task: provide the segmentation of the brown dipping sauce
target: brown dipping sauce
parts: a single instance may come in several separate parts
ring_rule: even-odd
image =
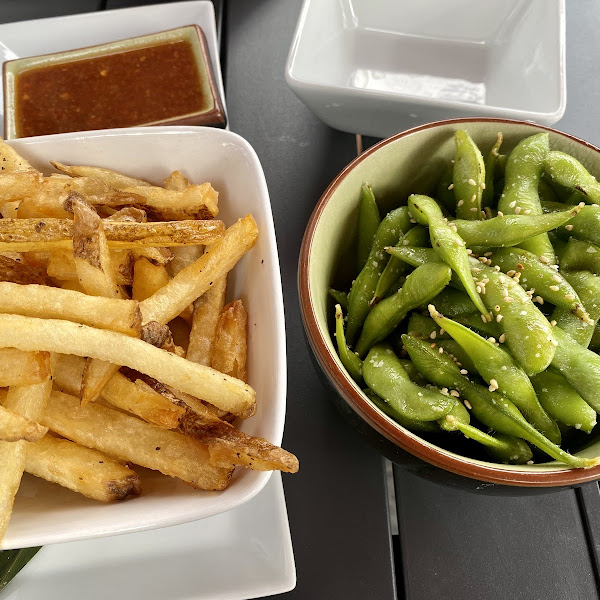
[[[21,137],[86,130],[142,125],[206,110],[210,107],[211,98],[204,97],[191,44],[186,41],[177,41],[94,58],[30,69],[17,75],[15,83],[16,134]]]

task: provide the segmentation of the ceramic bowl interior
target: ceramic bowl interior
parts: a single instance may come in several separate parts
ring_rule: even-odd
[[[277,249],[269,197],[261,165],[251,145],[236,134],[222,129],[166,126],[122,129],[23,138],[10,143],[35,167],[47,173],[52,171],[48,161],[55,160],[65,163],[102,166],[159,184],[173,169],[178,169],[193,183],[210,181],[219,194],[219,218],[229,225],[250,212],[257,222],[260,234],[255,246],[240,261],[228,277],[227,302],[241,297],[249,313],[248,383],[256,390],[259,401],[256,415],[242,423],[240,428],[248,434],[263,437],[276,444],[281,444],[285,415],[286,391],[286,355],[282,292]],[[141,468],[143,495],[116,504],[104,505],[32,476],[25,475],[15,502],[14,512],[1,548],[20,548],[139,531],[194,521],[235,508],[254,497],[266,484],[272,473],[238,469],[234,473],[231,485],[221,493],[195,490],[179,481]]]
[[[342,277],[349,249],[355,236],[360,185],[365,181],[371,184],[383,212],[405,203],[410,193],[431,193],[443,164],[454,156],[454,131],[466,129],[485,154],[490,149],[500,130],[504,135],[503,152],[511,149],[523,138],[546,128],[517,121],[460,119],[426,125],[397,135],[374,146],[352,162],[329,186],[313,212],[304,237],[300,260],[299,279],[301,309],[307,335],[318,362],[327,377],[351,409],[380,434],[411,454],[439,467],[464,476],[495,483],[526,486],[560,486],[600,478],[600,466],[585,470],[569,470],[557,463],[516,466],[508,466],[464,457],[427,441],[399,425],[370,402],[346,371],[338,357],[332,336],[333,301],[328,294],[328,288]],[[581,161],[595,177],[600,176],[600,152],[597,148],[560,132],[549,129],[551,147],[567,152]],[[586,456],[600,455],[600,439],[579,454]]]
[[[562,116],[566,104],[564,50],[564,0],[533,2],[525,0],[507,0],[503,2],[474,2],[470,0],[423,0],[417,3],[403,2],[347,0],[305,0],[288,59],[287,80],[291,88],[319,117],[332,126],[348,131],[384,137],[420,123],[453,116],[490,115],[531,120],[550,125]]]
[[[191,45],[204,105],[200,111],[176,116],[168,119],[138,124],[139,125],[211,125],[226,126],[225,114],[213,73],[205,36],[201,28],[196,25],[190,25],[147,35],[129,38],[104,44],[55,53],[10,60],[3,63],[4,113],[5,140],[19,138],[17,113],[18,109],[16,79],[20,73],[33,69],[87,60],[158,45],[185,41]]]

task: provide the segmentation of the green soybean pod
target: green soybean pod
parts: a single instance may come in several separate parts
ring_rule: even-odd
[[[404,285],[397,293],[383,300],[373,307],[365,320],[361,335],[356,346],[356,351],[359,356],[364,356],[371,346],[385,339],[402,321],[409,312],[435,296],[449,283],[451,271],[449,267],[443,263],[431,263],[420,266],[408,276]]]
[[[377,407],[403,427],[413,432],[432,433],[439,432],[439,427],[437,421],[419,421],[414,419],[410,419],[403,416],[398,411],[394,409],[392,405],[368,388],[362,390],[365,394]]]
[[[392,255],[386,265],[377,283],[371,305],[373,305],[380,301],[398,278],[406,272],[407,268],[406,262]],[[397,246],[403,245],[408,246],[424,246],[428,241],[428,233],[425,227],[417,225],[404,234],[400,236]]]
[[[504,190],[499,200],[498,210],[506,215],[522,213],[526,215],[541,215],[542,211],[538,191],[539,184],[544,168],[544,162],[549,152],[549,134],[544,132],[528,137],[521,141],[509,155],[506,166]],[[543,233],[523,242],[522,247],[539,256],[545,256],[551,264],[555,264],[555,257],[553,249],[547,235]]]
[[[352,285],[348,299],[348,318],[346,334],[348,343],[352,344],[370,309],[370,304],[378,281],[389,257],[384,248],[393,245],[397,242],[401,234],[405,233],[411,226],[408,208],[404,206],[392,211],[385,216],[378,228],[374,238],[367,262]]]
[[[364,381],[373,392],[385,400],[392,408],[396,412],[404,418],[419,421],[437,421],[450,411],[454,407],[452,399],[441,394],[418,386],[411,382],[405,370],[389,346],[383,345],[375,345],[369,352],[363,364],[363,373]]]
[[[569,383],[596,412],[600,412],[600,357],[595,353],[581,346],[569,335],[556,325],[554,332],[558,345],[552,361],[552,367],[563,375]]]
[[[596,204],[600,204],[600,184],[577,159],[563,152],[557,151],[550,151],[546,157],[544,163],[544,168],[554,182],[561,186],[574,190],[584,195],[589,202]]]
[[[567,243],[560,264],[561,270],[574,271],[589,271],[595,274],[600,273],[600,246],[590,242],[584,241],[571,237]]]
[[[340,305],[343,310],[347,310],[348,306],[348,293],[340,291],[333,288],[329,288],[328,293],[335,303]]]
[[[338,350],[338,354],[342,363],[352,378],[359,384],[362,380],[362,362],[359,357],[350,350],[347,346],[344,331],[344,320],[341,307],[338,303],[335,308],[335,318],[336,322],[335,331],[335,336]]]
[[[600,246],[600,205],[588,205],[581,208],[580,212],[566,223],[557,228],[556,233],[562,239],[568,240],[572,237],[580,240],[590,242]],[[567,205],[555,202],[542,202],[543,210],[549,213],[561,212],[569,208]]]
[[[456,213],[459,218],[471,220],[481,220],[481,205],[482,193],[485,186],[486,176],[484,160],[479,149],[467,132],[459,129],[454,136],[456,148],[453,175],[454,192],[456,200]]]
[[[453,223],[459,235],[470,248],[480,247],[495,248],[500,247],[519,246],[526,249],[527,243],[541,234],[555,229],[572,221],[585,207],[579,205],[560,212],[554,212],[541,215],[527,215],[521,214],[517,215],[505,214],[482,221],[477,222],[461,220],[455,220]],[[547,259],[549,264],[554,264],[551,260]],[[543,252],[535,255],[542,256]]]
[[[360,272],[366,264],[373,242],[376,232],[380,224],[381,220],[379,211],[374,194],[370,185],[364,182],[361,188],[359,204],[358,227],[357,254],[357,271]]]
[[[547,370],[532,377],[531,381],[541,404],[548,413],[555,419],[564,424],[589,433],[596,424],[596,412],[587,404],[562,375],[551,370]]]
[[[553,304],[564,308],[581,320],[587,320],[589,317],[577,293],[564,276],[548,264],[544,263],[539,257],[521,248],[500,248],[489,257],[493,265],[498,265],[503,273],[520,273],[519,284],[526,290],[530,288],[534,289],[536,295]]]
[[[539,402],[534,389],[527,375],[508,352],[493,342],[480,336],[475,332],[452,320],[444,317],[431,305],[430,314],[437,324],[450,334],[463,348],[470,356],[479,374],[490,386],[490,391],[498,391],[512,401],[529,422],[533,425],[549,439],[555,443],[560,444],[560,432],[554,420],[548,415]]]
[[[409,198],[408,202],[411,215],[422,224],[428,225],[432,247],[442,260],[452,268],[459,278],[468,294],[477,308],[482,314],[486,312],[484,304],[478,293],[469,268],[469,256],[466,250],[465,243],[450,224],[444,219],[440,210],[435,201],[426,196],[413,194]]]
[[[407,327],[407,331],[417,337],[430,340],[449,339],[449,335],[441,330],[434,320],[429,317],[416,312],[412,312],[408,321]]]
[[[442,205],[445,209],[451,213],[454,213],[456,208],[456,201],[453,189],[454,186],[453,181],[454,162],[448,161],[444,167],[436,186],[436,198]]]
[[[482,195],[482,205],[485,207],[494,207],[494,194],[496,163],[498,162],[499,150],[503,141],[503,134],[498,132],[496,141],[485,159],[485,186]]]

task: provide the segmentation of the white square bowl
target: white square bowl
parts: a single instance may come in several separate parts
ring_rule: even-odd
[[[353,133],[385,137],[422,123],[463,116],[492,116],[534,121],[548,126],[560,120],[566,108],[565,32],[565,2],[561,0],[422,0],[416,2],[401,2],[390,0],[304,0],[286,65],[286,80],[291,89],[319,118],[332,127]]]
[[[157,183],[177,168],[194,183],[210,181],[219,193],[219,216],[228,226],[238,218],[249,213],[256,219],[260,233],[256,245],[235,267],[228,280],[228,300],[242,298],[249,314],[248,380],[257,393],[257,413],[240,427],[249,434],[265,438],[280,445],[284,427],[286,392],[286,356],[283,305],[278,257],[270,203],[263,171],[255,152],[243,138],[229,131],[211,128],[162,126],[62,134],[15,140],[10,143],[37,168],[47,172],[51,170],[48,160],[56,160],[63,163],[103,166]],[[143,495],[116,504],[104,505],[26,474],[17,496],[13,515],[1,548],[25,547],[92,538],[151,529],[194,521],[230,510],[250,500],[266,485],[271,473],[236,469],[230,486],[222,492],[208,492],[195,490],[179,481],[142,468]]]

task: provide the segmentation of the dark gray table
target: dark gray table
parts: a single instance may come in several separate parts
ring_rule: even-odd
[[[301,473],[283,478],[298,572],[298,587],[285,597],[307,599],[463,599],[592,600],[599,597],[600,493],[597,483],[536,497],[494,497],[462,492],[415,477],[399,468],[394,468],[398,535],[392,535],[387,498],[385,462],[334,412],[327,388],[320,382],[305,341],[299,313],[296,280],[298,253],[304,228],[313,207],[331,179],[356,155],[355,136],[332,130],[320,122],[289,90],[284,79],[284,66],[300,6],[299,0],[215,0],[221,31],[222,60],[231,128],[250,141],[262,161],[271,195],[281,263],[288,346],[288,411],[284,444],[301,458]],[[600,121],[595,116],[600,87],[594,68],[600,54],[600,6],[593,0],[568,2],[567,37],[568,111],[557,127],[600,145]],[[4,0],[0,8],[0,22],[151,3],[143,0]]]

